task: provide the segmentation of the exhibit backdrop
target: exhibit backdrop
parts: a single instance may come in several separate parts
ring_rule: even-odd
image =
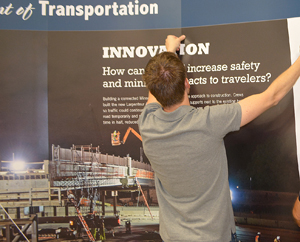
[[[191,85],[190,104],[200,109],[205,106],[237,102],[247,96],[264,91],[280,73],[287,69],[299,54],[298,18],[206,26],[181,27],[182,8],[187,7],[182,1],[167,1],[156,1],[152,3],[148,1],[101,1],[101,5],[96,1],[46,1],[42,0],[29,2],[16,1],[5,1],[0,8],[0,46],[1,50],[0,63],[0,110],[1,116],[0,129],[1,135],[0,142],[1,160],[10,160],[13,154],[18,158],[36,161],[50,158],[49,149],[53,143],[67,149],[74,144],[99,146],[102,153],[118,156],[130,156],[136,160],[147,162],[138,133],[137,120],[147,100],[148,93],[142,80],[144,68],[149,59],[157,53],[165,51],[164,41],[168,34],[180,35],[184,34],[188,37],[181,45],[179,55],[186,67],[189,81]],[[299,103],[291,91],[280,103],[240,130],[225,137],[231,185],[249,189],[249,178],[252,179],[252,189],[294,192],[298,191],[299,174],[297,156],[298,111]],[[294,93],[298,90],[296,85]]]

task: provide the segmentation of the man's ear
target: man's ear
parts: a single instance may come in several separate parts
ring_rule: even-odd
[[[185,80],[185,87],[186,89],[190,89],[190,85],[187,77]]]

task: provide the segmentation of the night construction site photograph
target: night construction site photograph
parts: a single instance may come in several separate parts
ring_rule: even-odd
[[[52,145],[52,159],[41,162],[24,163],[14,160],[1,162],[0,185],[0,219],[0,241],[145,241],[162,241],[159,234],[159,208],[155,192],[154,175],[150,165],[133,160],[129,156],[122,158],[99,153],[99,148],[88,145],[73,146],[69,149]],[[241,242],[260,241],[277,241],[300,242],[300,231],[293,220],[291,212],[295,198],[294,194],[274,192],[255,191],[236,188],[231,190],[238,238]]]

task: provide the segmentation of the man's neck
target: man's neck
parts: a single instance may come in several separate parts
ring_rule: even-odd
[[[183,101],[177,104],[173,105],[169,107],[165,107],[162,109],[166,112],[172,112],[179,108],[181,106],[186,106],[184,105],[190,106],[189,97],[188,99],[188,95],[185,91],[185,93]]]

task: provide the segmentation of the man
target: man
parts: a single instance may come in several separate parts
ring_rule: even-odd
[[[70,190],[67,192],[68,202],[72,203],[72,204],[76,202],[76,199],[72,191]]]
[[[274,240],[274,242],[280,242],[280,236],[277,236]]]
[[[259,232],[258,232],[255,238],[255,242],[260,242],[261,233]]]
[[[262,113],[279,102],[293,86],[300,74],[300,63],[299,59],[285,72],[276,79],[267,90],[262,93],[248,97],[238,103],[224,105],[208,106],[202,109],[197,109],[190,106],[188,96],[190,87],[184,66],[175,53],[185,36],[178,37],[170,35],[166,40],[167,51],[152,58],[147,64],[143,78],[149,91],[148,101],[139,119],[139,127],[143,142],[144,150],[155,172],[155,181],[160,213],[160,235],[165,242],[172,241],[222,242],[237,241],[235,233],[235,226],[228,181],[228,171],[226,154],[223,139],[226,134],[237,130],[254,119]]]

